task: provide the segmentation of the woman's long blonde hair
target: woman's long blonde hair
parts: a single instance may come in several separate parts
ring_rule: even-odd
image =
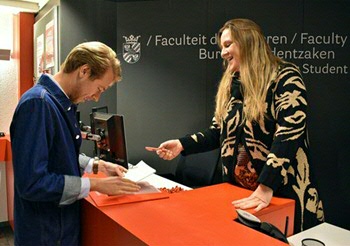
[[[252,21],[247,19],[233,19],[226,22],[223,27],[219,30],[218,37],[218,41],[219,47],[222,33],[225,29],[230,29],[233,41],[237,43],[240,51],[240,79],[242,86],[242,92],[244,99],[243,116],[246,120],[251,122],[254,121],[259,122],[264,119],[266,108],[265,102],[268,88],[273,79],[279,63],[281,60],[273,54],[265,39],[260,27]],[[221,125],[227,112],[226,108],[231,96],[231,91],[232,71],[225,70],[221,79],[216,97],[216,101],[215,120]]]

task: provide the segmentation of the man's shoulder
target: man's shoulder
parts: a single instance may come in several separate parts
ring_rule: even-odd
[[[46,96],[47,92],[47,91],[43,86],[36,84],[38,85],[35,85],[27,91],[21,96],[20,103],[22,103],[28,100],[35,99],[42,99]]]

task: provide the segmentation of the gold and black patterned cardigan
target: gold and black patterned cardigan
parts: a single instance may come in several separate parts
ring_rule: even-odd
[[[243,144],[249,155],[251,163],[258,174],[258,182],[272,188],[275,196],[295,199],[296,203],[294,225],[294,233],[307,229],[324,221],[323,206],[310,169],[309,156],[309,146],[307,132],[307,104],[306,89],[300,71],[296,65],[289,63],[282,63],[279,67],[276,77],[269,87],[266,100],[266,116],[263,122],[247,122],[242,119],[243,99],[241,91],[241,84],[238,77],[233,77],[231,89],[231,97],[227,107],[227,113],[221,127],[213,120],[212,126],[206,130],[179,139],[184,147],[183,155],[207,151],[221,147],[221,159],[223,167],[223,174],[224,180],[236,184],[232,174],[237,161],[237,152],[238,144]]]

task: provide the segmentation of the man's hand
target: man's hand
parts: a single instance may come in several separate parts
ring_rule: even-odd
[[[127,172],[127,169],[120,165],[105,161],[100,159],[99,162],[99,171],[100,171],[104,173],[108,176],[115,176],[122,177],[125,175],[123,174]]]
[[[135,182],[132,181],[121,177],[113,176],[115,177],[99,178],[90,178],[90,191],[97,191],[104,194],[111,195],[115,195],[130,194],[139,191],[141,187]]]

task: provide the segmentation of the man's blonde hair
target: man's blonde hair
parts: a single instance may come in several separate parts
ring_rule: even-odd
[[[90,69],[90,78],[92,80],[101,78],[105,73],[109,67],[111,67],[114,75],[115,81],[121,81],[121,69],[120,62],[115,53],[110,47],[100,42],[94,41],[92,42],[88,42],[82,43],[73,48],[62,65],[61,68],[64,73],[70,73],[74,71],[83,65],[87,64]]]
[[[259,122],[264,119],[266,107],[265,102],[268,88],[273,78],[278,66],[278,64],[281,60],[273,54],[259,26],[251,20],[245,19],[233,19],[226,22],[222,28],[218,31],[218,41],[219,47],[222,33],[226,29],[230,29],[233,41],[237,43],[240,51],[240,79],[242,86],[242,92],[244,99],[243,117],[247,120]],[[231,96],[231,90],[232,72],[226,69],[221,79],[216,97],[216,103],[215,118],[217,122],[221,124],[226,114],[226,108]]]

